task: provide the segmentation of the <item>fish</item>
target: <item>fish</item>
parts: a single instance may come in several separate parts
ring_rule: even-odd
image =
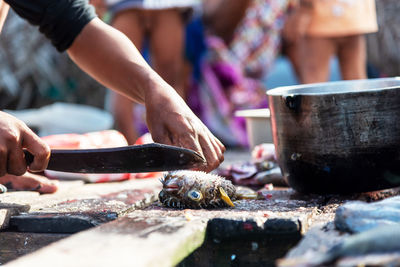
[[[210,173],[207,173],[200,171],[180,170],[166,173],[162,179],[160,180],[163,186],[162,190],[159,193],[158,197],[163,206],[171,208],[182,209],[202,209],[200,208],[208,209],[228,207],[234,207],[233,201],[238,198],[235,187],[232,182],[218,175]]]
[[[376,255],[388,253],[398,253],[400,250],[400,224],[395,225],[379,226],[360,233],[354,234],[346,238],[333,246],[325,252],[319,252],[310,254],[305,257],[294,258],[278,260],[278,266],[283,266],[287,267],[292,266],[305,266],[309,267],[320,266],[341,266],[340,264],[336,264],[338,260],[348,258],[372,255]],[[384,265],[387,266],[399,266],[397,265]],[[372,265],[375,266],[382,266],[380,265]]]
[[[336,245],[329,250],[324,255],[314,258],[316,265],[320,265],[330,263],[339,258],[349,256],[365,255],[373,253],[383,253],[396,252],[400,251],[400,224],[395,224],[397,225],[380,226],[349,237],[342,242]]]
[[[395,196],[373,203],[367,203],[359,201],[350,201],[339,207],[336,211],[334,222],[336,227],[338,230],[352,233],[358,233],[380,226],[387,225],[400,224],[400,196]]]

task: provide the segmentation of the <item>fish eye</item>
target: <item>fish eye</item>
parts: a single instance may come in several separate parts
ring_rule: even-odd
[[[188,197],[193,200],[196,201],[200,201],[202,199],[202,195],[201,192],[194,190],[192,190],[188,192]]]

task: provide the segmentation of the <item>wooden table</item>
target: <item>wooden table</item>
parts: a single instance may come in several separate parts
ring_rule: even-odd
[[[243,200],[236,202],[236,208],[216,210],[175,210],[163,208],[156,200],[161,185],[157,178],[100,184],[84,184],[80,181],[62,182],[59,190],[56,194],[43,195],[33,192],[12,192],[0,195],[0,227],[4,228],[0,233],[0,264],[8,263],[7,266],[171,266],[178,264],[182,266],[260,265],[273,265],[276,259],[284,257],[287,251],[292,247],[312,228],[319,227],[332,221],[337,207],[347,199],[360,197],[360,195],[348,197],[324,196],[307,196],[301,195],[288,188],[266,191],[268,197],[264,200]],[[251,159],[247,151],[231,152],[226,155],[227,163]]]

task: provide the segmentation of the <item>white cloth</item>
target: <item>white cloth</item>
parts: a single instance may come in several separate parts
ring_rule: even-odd
[[[158,9],[179,8],[192,7],[196,5],[200,4],[200,0],[106,0],[106,4],[109,6],[120,5],[128,6],[132,8],[151,9]]]

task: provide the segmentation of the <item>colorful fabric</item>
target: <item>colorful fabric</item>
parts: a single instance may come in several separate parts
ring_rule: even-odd
[[[248,10],[246,16],[236,31],[234,38],[229,47],[233,54],[233,58],[243,69],[246,75],[251,77],[262,78],[267,74],[274,62],[280,47],[280,37],[281,31],[284,25],[286,11],[291,0],[276,1],[270,0],[254,0]]]
[[[280,33],[283,27],[285,14],[289,1],[276,1],[254,0],[248,9],[245,17],[236,30],[233,40],[228,47],[219,37],[211,36],[205,37],[206,49],[199,64],[199,79],[195,77],[189,100],[189,105],[216,136],[222,140],[225,145],[232,146],[248,146],[248,144],[244,118],[235,117],[235,111],[241,109],[264,108],[268,106],[265,93],[266,89],[262,82],[262,78],[266,75],[273,64],[279,51],[280,41]],[[186,54],[196,54],[192,52]]]

